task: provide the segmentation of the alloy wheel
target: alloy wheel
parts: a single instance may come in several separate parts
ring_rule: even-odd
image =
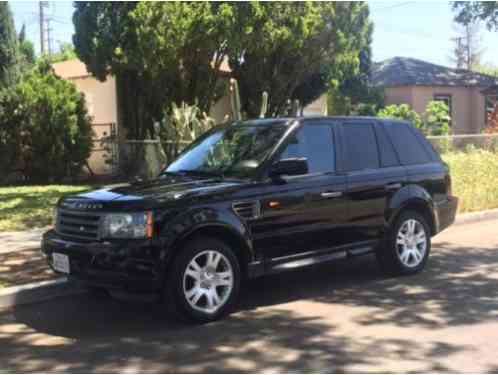
[[[213,314],[218,310],[227,302],[234,285],[234,276],[232,266],[227,258],[221,252],[214,250],[206,250],[196,255],[188,264],[185,270],[183,280],[183,291],[185,298],[190,306],[194,309],[203,313]]]
[[[414,219],[407,219],[399,228],[396,239],[396,247],[398,258],[404,266],[411,268],[417,267],[423,260],[427,249],[427,235],[423,224]]]

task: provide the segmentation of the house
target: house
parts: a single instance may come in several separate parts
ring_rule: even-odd
[[[487,115],[494,107],[489,103],[495,103],[498,92],[498,79],[488,75],[461,69],[453,69],[413,58],[395,57],[373,65],[371,84],[385,89],[385,104],[408,104],[418,113],[422,115],[428,103],[433,100],[440,100],[445,102],[450,110],[452,133],[457,134],[480,133],[486,124]]]

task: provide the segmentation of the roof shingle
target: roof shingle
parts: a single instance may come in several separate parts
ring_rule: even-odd
[[[498,83],[498,81],[495,77],[463,69],[455,69],[434,64],[413,58],[395,57],[390,59],[374,64],[372,69],[371,82],[373,86],[387,87],[400,86],[466,86],[487,87]]]

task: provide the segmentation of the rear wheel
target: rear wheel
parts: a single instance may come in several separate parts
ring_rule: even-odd
[[[425,218],[416,211],[407,211],[401,213],[397,219],[392,229],[386,238],[385,245],[377,250],[377,259],[384,270],[390,274],[399,275],[413,274],[419,272],[425,267],[431,248],[430,230]]]
[[[224,243],[216,239],[208,238],[199,238],[194,241],[187,243],[170,269],[169,281],[165,288],[169,304],[180,318],[198,322],[207,322],[215,320],[229,313],[236,301],[239,293],[241,275],[239,263],[232,250]]]

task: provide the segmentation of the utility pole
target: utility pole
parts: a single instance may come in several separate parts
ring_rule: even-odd
[[[45,54],[45,47],[46,43],[45,36],[45,25],[46,21],[44,12],[44,8],[48,7],[48,2],[46,1],[39,1],[39,8],[40,38],[40,49],[41,55]]]

